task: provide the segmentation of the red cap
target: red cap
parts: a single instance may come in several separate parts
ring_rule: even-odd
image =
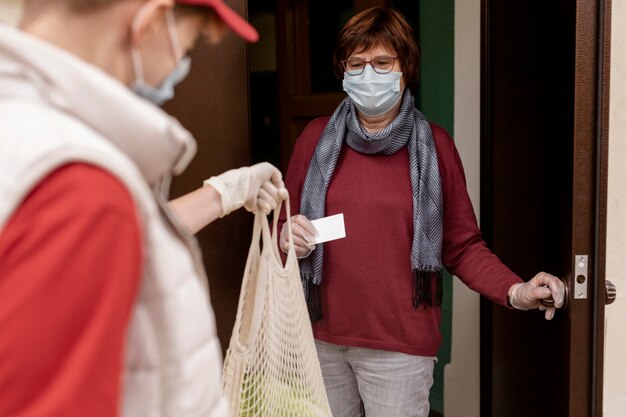
[[[237,34],[244,39],[251,42],[256,42],[259,37],[258,33],[255,28],[251,25],[221,0],[175,0],[176,3],[202,7],[211,7],[221,19]]]

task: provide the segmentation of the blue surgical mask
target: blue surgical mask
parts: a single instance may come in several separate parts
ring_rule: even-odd
[[[159,107],[174,97],[174,88],[185,79],[189,72],[192,60],[188,57],[181,57],[181,53],[180,42],[178,38],[173,11],[171,10],[166,14],[168,31],[170,38],[171,44],[175,57],[178,61],[176,66],[157,87],[151,86],[144,81],[142,61],[138,50],[134,47],[131,50],[131,55],[136,78],[131,87],[136,94],[150,101]]]
[[[376,73],[370,65],[366,65],[362,73],[358,75],[352,75],[348,72],[344,72],[343,84],[343,88],[350,97],[359,111],[365,115],[370,116],[379,116],[391,110],[399,101],[402,96],[402,92],[400,82],[403,73],[394,71],[384,74]]]
[[[143,79],[139,78],[134,82],[131,88],[138,95],[150,101],[156,105],[161,106],[167,101],[173,98],[175,94],[174,89],[177,85],[185,79],[188,74],[190,69],[191,61],[189,57],[184,57],[179,61],[177,65],[157,87],[154,87],[144,82]]]

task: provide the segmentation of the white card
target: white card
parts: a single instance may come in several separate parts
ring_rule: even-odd
[[[347,237],[346,236],[343,213],[334,215],[315,220],[312,220],[312,223],[318,231],[318,235],[315,239],[315,244]]]

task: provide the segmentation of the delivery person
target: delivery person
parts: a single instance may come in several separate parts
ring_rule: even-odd
[[[206,181],[203,187],[169,204],[161,194],[171,175],[183,172],[197,148],[191,134],[157,106],[173,96],[174,86],[186,76],[190,63],[187,54],[197,41],[219,42],[229,28],[247,41],[255,41],[259,34],[221,0],[26,0],[20,29],[0,27],[0,417],[71,416],[105,417],[122,416],[226,416],[228,408],[221,396],[221,351],[197,244],[191,233],[239,208],[269,212],[286,194],[278,169],[266,163],[229,171]],[[224,98],[217,97],[205,106],[208,113]]]

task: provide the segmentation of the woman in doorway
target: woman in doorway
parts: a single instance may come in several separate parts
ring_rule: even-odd
[[[361,415],[361,402],[368,417],[426,417],[429,412],[428,400],[436,354],[441,340],[442,267],[463,280],[469,287],[499,304],[524,310],[539,308],[546,311],[546,318],[551,319],[563,302],[564,286],[556,277],[542,272],[526,283],[504,265],[486,246],[481,236],[467,191],[461,161],[452,139],[444,129],[427,121],[415,107],[412,93],[417,85],[420,53],[410,26],[399,12],[383,8],[372,8],[353,17],[340,32],[334,54],[334,69],[348,95],[331,116],[312,121],[297,140],[285,180],[290,195],[295,246],[328,396],[334,417],[352,417]],[[347,238],[315,245],[316,232],[310,220],[343,212]],[[281,249],[288,251],[287,231],[281,234]],[[554,307],[546,308],[539,301],[554,297]]]

